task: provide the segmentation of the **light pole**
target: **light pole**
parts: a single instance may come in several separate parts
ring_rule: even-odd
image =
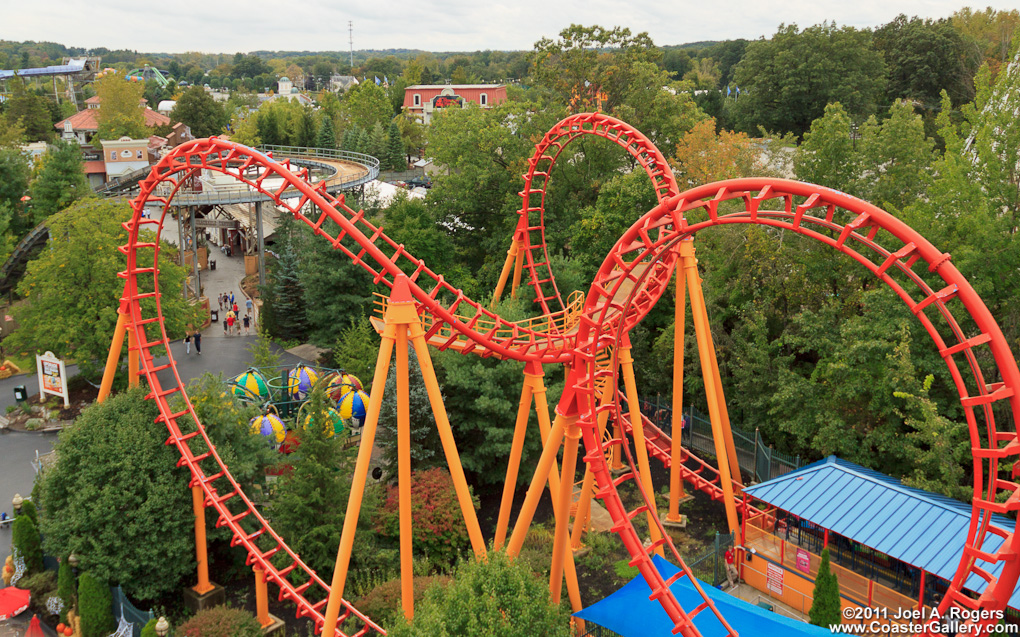
[[[20,494],[16,493],[12,500],[12,504],[14,515],[16,518],[20,513],[24,500]]]
[[[154,628],[156,633],[160,637],[165,637],[169,632],[170,626],[168,622],[165,617],[161,616],[158,620]]]

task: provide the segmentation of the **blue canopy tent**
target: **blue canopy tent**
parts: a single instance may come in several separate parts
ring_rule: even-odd
[[[674,626],[659,603],[648,598],[651,592],[643,577],[639,575],[612,595],[574,614],[578,618],[593,622],[624,637],[672,637]],[[705,584],[701,584],[703,589],[732,628],[740,634],[757,637],[830,637],[834,634],[826,628],[815,626],[762,609]],[[671,586],[671,590],[683,608],[690,612],[704,601],[687,578],[682,578]],[[726,633],[722,625],[707,608],[694,618],[694,624],[704,637],[724,637]],[[679,568],[655,555],[652,560],[664,578],[668,579],[678,572]]]

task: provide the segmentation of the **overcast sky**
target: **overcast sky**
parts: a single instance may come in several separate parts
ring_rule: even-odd
[[[348,51],[348,20],[354,23],[354,49],[410,48],[433,51],[528,50],[541,37],[555,38],[561,29],[573,24],[629,27],[633,33],[647,31],[657,45],[770,36],[780,23],[796,23],[803,28],[826,20],[859,28],[883,25],[900,13],[935,18],[947,17],[966,4],[952,0],[726,0],[624,2],[620,0],[525,0],[490,2],[483,0],[336,1],[332,0],[178,0],[171,2],[140,2],[136,0],[4,0],[0,39],[48,41],[74,46],[176,53],[190,51],[225,53],[257,51]],[[1020,0],[982,0],[975,8],[1013,9],[1020,6]]]

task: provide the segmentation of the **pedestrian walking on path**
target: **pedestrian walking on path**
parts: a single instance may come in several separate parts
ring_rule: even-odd
[[[245,333],[245,335],[249,335],[250,321],[250,316],[246,314],[243,318],[243,325]]]
[[[246,305],[247,315],[251,315],[253,311],[253,302],[252,300],[249,296],[246,300]]]
[[[229,305],[232,306],[234,305],[234,295],[233,291],[230,291],[229,296]]]
[[[201,347],[201,339],[202,337],[201,330],[196,329],[193,334],[194,342],[197,354],[200,355],[202,354]]]
[[[232,311],[228,311],[226,316],[227,326],[227,333],[232,335],[234,326],[236,321],[236,315]]]
[[[186,335],[183,341],[186,347],[186,354],[190,354],[191,342],[192,339],[191,334],[190,325],[187,331],[186,330]]]

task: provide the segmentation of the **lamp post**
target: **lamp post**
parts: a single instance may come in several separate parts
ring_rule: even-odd
[[[13,510],[15,517],[20,514],[20,513],[24,499],[19,495],[21,494],[16,493],[12,500],[12,504]]]
[[[160,637],[165,637],[169,632],[170,626],[168,622],[165,617],[161,616],[158,620],[154,628],[156,633]]]

